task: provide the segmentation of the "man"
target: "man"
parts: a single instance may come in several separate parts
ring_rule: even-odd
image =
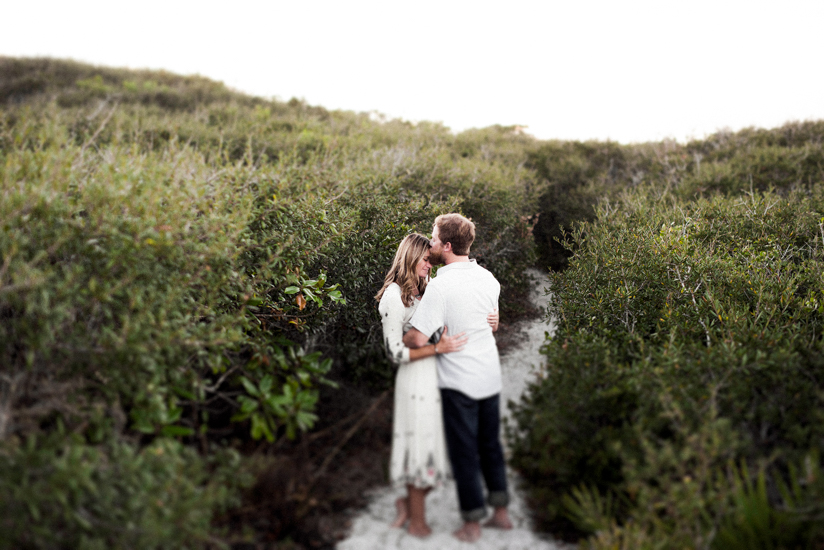
[[[486,512],[481,476],[486,483],[488,503],[494,508],[492,518],[484,525],[505,529],[512,527],[506,507],[509,501],[503,451],[500,439],[500,407],[501,373],[499,357],[492,329],[487,322],[487,313],[497,309],[500,285],[491,273],[467,257],[475,235],[475,224],[461,215],[452,213],[436,217],[431,240],[430,263],[445,264],[430,283],[411,321],[412,327],[402,339],[410,349],[425,346],[433,333],[446,326],[451,334],[466,333],[468,341],[463,351],[437,355],[438,375],[447,445],[457,487],[463,525],[454,535],[462,541],[475,542],[481,535],[480,520],[486,516]]]

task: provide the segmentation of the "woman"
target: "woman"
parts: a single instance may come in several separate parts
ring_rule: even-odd
[[[386,350],[393,362],[399,366],[396,377],[390,478],[392,482],[406,484],[407,496],[396,500],[397,516],[392,526],[399,527],[409,522],[408,533],[422,538],[432,533],[425,520],[425,498],[429,491],[448,477],[450,472],[445,441],[435,358],[436,354],[458,351],[465,346],[467,339],[463,333],[451,336],[446,326],[439,342],[416,349],[406,348],[402,342],[403,335],[410,327],[409,322],[427,285],[431,265],[429,261],[429,240],[421,234],[409,234],[400,244],[383,286],[375,297],[379,304]],[[488,317],[490,324],[498,325],[497,312]]]

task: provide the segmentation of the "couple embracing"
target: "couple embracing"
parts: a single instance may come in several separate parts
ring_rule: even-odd
[[[465,217],[454,213],[436,217],[431,240],[419,234],[408,235],[401,243],[381,290],[377,295],[387,353],[399,367],[396,378],[393,435],[390,474],[392,482],[406,485],[407,496],[397,499],[395,527],[406,525],[410,534],[424,538],[431,533],[425,517],[425,496],[449,476],[455,478],[463,526],[454,533],[459,540],[473,542],[481,536],[481,521],[486,515],[486,502],[493,508],[492,518],[484,525],[509,530],[512,526],[507,510],[509,500],[503,451],[500,439],[500,414],[501,368],[493,331],[497,330],[500,286],[492,274],[467,256],[475,235],[475,225]],[[434,279],[428,278],[432,265],[443,265]],[[486,499],[481,479],[486,485]]]

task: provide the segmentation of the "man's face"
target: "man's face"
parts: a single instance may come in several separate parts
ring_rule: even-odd
[[[442,254],[444,250],[444,246],[439,237],[439,230],[437,225],[433,226],[432,238],[430,241],[431,246],[429,260],[432,265],[440,265],[444,263]]]

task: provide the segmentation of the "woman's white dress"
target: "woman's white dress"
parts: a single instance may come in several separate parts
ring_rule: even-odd
[[[392,360],[398,367],[395,389],[392,450],[390,464],[390,478],[393,483],[410,484],[418,488],[434,487],[451,475],[445,442],[440,394],[438,387],[436,360],[433,356],[409,362],[409,350],[402,342],[403,335],[411,328],[409,322],[418,305],[417,299],[407,308],[402,301],[400,287],[394,282],[386,288],[379,304],[386,350]]]

